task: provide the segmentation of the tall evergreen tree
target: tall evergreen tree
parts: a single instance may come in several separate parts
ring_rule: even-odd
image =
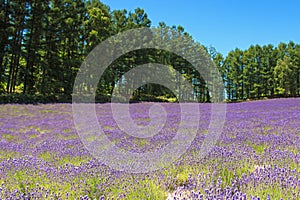
[[[9,93],[15,92],[19,79],[19,72],[21,67],[25,67],[23,62],[21,63],[22,56],[24,51],[24,36],[25,24],[27,13],[26,7],[27,3],[23,1],[20,1],[14,0],[9,2],[10,6],[9,22],[11,26],[12,30],[11,33],[12,33],[9,37],[9,42],[8,55],[8,77],[6,87],[6,91]]]
[[[34,87],[37,81],[39,74],[39,70],[41,66],[41,43],[43,32],[43,26],[40,26],[43,24],[43,20],[46,16],[45,15],[46,8],[50,2],[46,1],[30,0],[32,1],[27,2],[27,12],[28,14],[26,22],[25,31],[25,42],[24,40],[25,48],[25,56],[26,64],[22,70],[23,76],[23,93],[35,93],[38,91]]]
[[[5,71],[7,70],[8,62],[9,40],[9,37],[12,35],[13,31],[12,22],[11,24],[10,17],[9,17],[12,13],[13,12],[11,8],[11,1],[6,0],[2,0],[0,6],[0,28],[1,26],[0,33],[1,37],[0,38],[0,93],[3,93],[5,90],[5,84],[3,84],[7,81],[7,77],[5,75]]]

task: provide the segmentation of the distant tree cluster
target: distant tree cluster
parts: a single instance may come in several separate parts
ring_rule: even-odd
[[[288,44],[284,43],[280,43],[276,48],[272,45],[266,45],[262,46],[258,45],[252,45],[247,50],[243,51],[239,49],[235,49],[228,54],[226,58],[222,57],[222,55],[218,53],[213,54],[213,58],[222,75],[226,90],[227,98],[231,100],[236,100],[255,99],[263,97],[295,97],[300,95],[300,45],[290,41]]]
[[[125,10],[112,10],[106,5],[97,0],[3,0],[0,5],[0,93],[2,97],[16,94],[49,97],[55,100],[62,95],[66,101],[71,99],[75,77],[84,59],[94,47],[109,37],[126,30],[141,27],[151,27],[151,22],[144,10],[139,7],[132,12]],[[229,53],[225,58],[213,48],[205,48],[217,66],[223,79],[227,100],[240,100],[264,97],[287,96],[299,96],[300,90],[300,45],[291,42],[287,44],[282,43],[275,47],[271,45],[263,46],[252,46],[244,51],[237,49]],[[136,66],[148,62],[155,62],[173,66],[178,71],[194,85],[194,97],[201,102],[210,101],[210,92],[204,80],[197,71],[193,69],[191,65],[183,59],[176,57],[170,52],[149,49],[129,53],[116,60],[106,72],[100,80],[96,94],[101,97],[103,101],[108,101],[113,89],[120,89],[118,83],[125,73]],[[153,96],[161,96],[160,100],[174,97],[170,91],[162,86],[153,84],[148,84],[135,91],[130,91],[137,100],[156,100]],[[171,39],[180,35],[191,37],[181,26],[169,27],[173,33],[162,33],[161,37],[167,37]],[[163,28],[168,26],[163,22],[158,25]]]

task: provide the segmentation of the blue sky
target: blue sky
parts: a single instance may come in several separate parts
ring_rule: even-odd
[[[152,22],[152,25],[157,26],[159,22],[164,21],[168,26],[179,25],[183,26],[188,33],[192,35],[194,39],[206,46],[213,46],[224,55],[237,47],[241,49],[246,49],[252,44],[258,44],[262,45],[270,43],[276,45],[281,42],[288,42],[291,40],[300,44],[300,0],[208,0],[204,1],[200,0],[188,0],[184,1],[166,0],[100,0],[113,10],[118,9],[125,9],[132,11],[138,7],[143,8],[149,16]]]

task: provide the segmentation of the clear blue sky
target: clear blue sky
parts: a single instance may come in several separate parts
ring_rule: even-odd
[[[259,44],[261,45],[270,43],[276,45],[280,42],[288,42],[291,40],[300,44],[300,0],[205,0],[187,0],[183,1],[169,0],[100,0],[113,10],[118,9],[125,9],[132,11],[139,6],[145,10],[152,22],[152,25],[157,26],[159,22],[164,21],[168,26],[179,25],[183,26],[188,33],[192,35],[194,39],[206,46],[213,46],[224,55],[237,47],[241,49],[246,49],[252,44]]]

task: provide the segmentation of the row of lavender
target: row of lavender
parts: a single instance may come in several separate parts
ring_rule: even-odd
[[[221,136],[216,146],[208,156],[200,160],[198,154],[207,132],[211,111],[211,104],[199,104],[201,116],[200,125],[197,136],[188,151],[176,162],[167,168],[147,174],[128,174],[115,171],[104,165],[92,157],[80,140],[76,132],[73,121],[71,104],[21,105],[1,105],[0,128],[0,199],[80,199],[164,199],[168,198],[209,199],[300,199],[300,103],[299,99],[277,99],[270,100],[231,104],[227,104],[227,112],[225,125]],[[127,135],[119,130],[113,119],[109,103],[96,105],[99,122],[110,140],[120,147],[128,151],[143,152],[154,150],[168,144],[177,131],[180,120],[180,108],[178,104],[162,104],[168,115],[166,123],[163,130],[152,138],[138,139]],[[130,110],[135,123],[147,125],[150,121],[148,111],[152,103],[130,104]]]

